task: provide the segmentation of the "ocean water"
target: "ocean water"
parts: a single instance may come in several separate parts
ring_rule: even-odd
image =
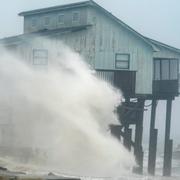
[[[180,159],[174,159],[173,157],[172,162],[172,177],[169,179],[173,178],[171,179],[177,179],[179,180],[180,178]],[[163,168],[163,152],[159,151],[158,153],[157,151],[156,166],[156,173],[155,173],[158,177],[162,176]],[[148,158],[148,151],[145,151],[144,154],[144,170],[145,174],[147,174],[147,170]]]
[[[32,177],[42,177],[48,179],[60,177],[70,177],[79,178],[83,180],[180,180],[180,160],[174,159],[173,158],[172,165],[172,176],[170,177],[163,177],[162,174],[162,166],[163,158],[160,152],[157,157],[156,171],[156,175],[154,176],[149,176],[146,171],[147,167],[146,165],[147,163],[147,153],[145,153],[144,164],[145,164],[144,169],[144,173],[145,174],[141,175],[134,174],[130,172],[124,175],[121,175],[113,177],[105,176],[106,177],[100,176],[100,177],[92,175],[93,176],[86,176],[74,174],[58,171],[57,169],[53,171],[52,169],[49,169],[49,172],[45,167],[45,169],[42,167],[40,168],[34,165],[30,164],[19,164],[15,162],[10,158],[6,157],[4,158],[0,158],[0,166],[6,167],[11,171],[7,172],[0,171],[0,174],[6,174],[11,175],[15,174],[19,176]],[[47,175],[50,173],[51,171],[51,175]],[[21,173],[26,173],[24,174]]]

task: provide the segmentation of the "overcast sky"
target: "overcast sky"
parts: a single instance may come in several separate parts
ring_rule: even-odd
[[[130,26],[145,36],[146,36],[179,48],[180,48],[180,0],[94,0],[113,14]],[[70,3],[71,2],[78,2],[75,0],[1,0],[0,11],[0,38],[15,35],[22,33],[23,27],[23,18],[17,15],[19,12],[29,10]],[[180,100],[175,102],[173,118],[172,127],[172,136],[180,140],[180,133],[179,129],[180,125],[179,120],[180,115],[179,111],[180,107]],[[160,114],[162,114],[158,116],[158,120],[157,127],[164,127],[165,113],[160,110]]]

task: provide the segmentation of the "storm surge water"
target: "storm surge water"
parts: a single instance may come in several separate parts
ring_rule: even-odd
[[[1,125],[0,129],[4,128],[1,134],[1,145],[4,150],[1,154],[0,164],[1,163],[8,168],[23,170],[27,168],[39,171],[48,171],[76,175],[89,176],[116,177],[127,173],[131,173],[132,168],[135,164],[133,155],[126,150],[117,140],[110,135],[109,124],[114,123],[118,123],[115,110],[121,101],[121,94],[108,83],[99,79],[95,76],[95,72],[91,70],[81,57],[64,45],[59,44],[59,50],[50,48],[53,42],[44,39],[45,45],[42,47],[48,49],[49,60],[48,61],[48,66],[42,68],[18,58],[13,54],[6,51],[2,50],[0,61],[0,82]]]

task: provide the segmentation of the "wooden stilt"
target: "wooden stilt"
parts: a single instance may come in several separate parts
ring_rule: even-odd
[[[157,144],[157,139],[158,131],[159,130],[155,129],[155,123],[156,111],[157,101],[153,99],[152,102],[151,116],[150,129],[149,147],[148,162],[148,173],[152,175],[155,175],[156,160]]]
[[[126,126],[124,130],[125,138],[124,136],[124,141],[123,142],[125,147],[130,151],[131,149],[131,143],[132,133],[132,129],[131,129]]]
[[[151,134],[151,138],[149,144],[149,149],[148,164],[148,173],[152,175],[155,175],[156,161],[157,145],[157,140],[158,130],[156,129],[152,129]]]
[[[111,134],[119,140],[121,140],[120,136],[121,126],[117,125],[110,125]]]
[[[134,152],[136,159],[137,163],[139,166],[135,171],[140,174],[144,173],[143,172],[143,153],[142,142],[143,126],[143,122],[144,108],[144,104],[145,100],[143,99],[138,99],[139,107],[142,110],[140,111],[139,112],[139,117],[136,122],[135,137],[135,143]]]
[[[172,149],[173,143],[171,139],[170,141],[170,133],[171,123],[171,119],[172,103],[172,99],[168,99],[167,101],[166,112],[166,118],[165,135],[165,140],[164,151],[164,155],[163,172],[163,176],[171,176],[171,172],[172,160]]]

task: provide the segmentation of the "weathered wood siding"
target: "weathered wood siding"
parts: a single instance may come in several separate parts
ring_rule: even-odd
[[[84,58],[93,68],[98,69],[104,69],[115,70],[115,57],[116,53],[126,53],[130,55],[130,64],[129,71],[136,71],[136,86],[135,90],[136,94],[152,94],[153,63],[153,52],[151,47],[141,39],[115,21],[108,17],[103,13],[93,8],[88,8],[80,8],[76,10],[80,12],[80,24],[92,24],[92,27],[88,27],[88,29],[75,32],[56,35],[55,38],[62,41],[73,49],[81,54]],[[72,14],[75,10],[65,10],[67,11],[62,12],[58,12],[50,13],[49,16],[52,16],[52,23],[48,29],[57,29],[57,18],[58,14],[64,13],[67,20],[64,25],[68,27],[72,27]],[[28,17],[25,20],[25,32],[33,30],[30,28],[32,17]],[[45,14],[40,16],[36,15],[37,19],[40,21],[39,25],[39,29],[42,29],[43,25],[43,18],[49,14]],[[113,80],[111,73],[103,72],[104,79]],[[29,53],[30,58],[29,58],[31,62],[33,60]]]
[[[83,30],[67,34],[65,34],[62,36],[60,35],[56,37],[56,38],[60,40],[77,52],[82,55],[82,56],[87,63],[93,68],[94,68],[95,50],[95,42],[94,29],[91,27],[90,27],[85,30]]]
[[[44,29],[55,29],[69,27],[83,25],[87,23],[87,8],[73,8],[75,9],[57,11],[48,13],[37,14],[33,15],[25,16],[24,19],[24,33],[27,33],[36,31]],[[76,23],[72,22],[72,16],[74,12],[79,12],[80,18],[79,22]],[[58,16],[64,14],[64,23],[62,24],[61,25],[58,21]],[[44,21],[46,17],[49,17],[50,19],[50,23],[47,25],[45,25]],[[33,19],[37,20],[36,21],[36,26],[33,27],[32,24]]]
[[[96,37],[95,46],[96,44],[95,51],[95,64],[94,68],[99,69],[110,69],[115,70],[115,57],[116,53],[125,53],[130,54],[130,66],[129,70],[137,71],[136,82],[136,94],[151,94],[152,92],[153,60],[152,62],[153,57],[153,53],[152,48],[148,45],[142,40],[131,32],[123,27],[119,24],[108,17],[105,14],[95,10],[96,9],[89,8],[88,13],[88,23],[92,23],[95,33],[92,38]]]

